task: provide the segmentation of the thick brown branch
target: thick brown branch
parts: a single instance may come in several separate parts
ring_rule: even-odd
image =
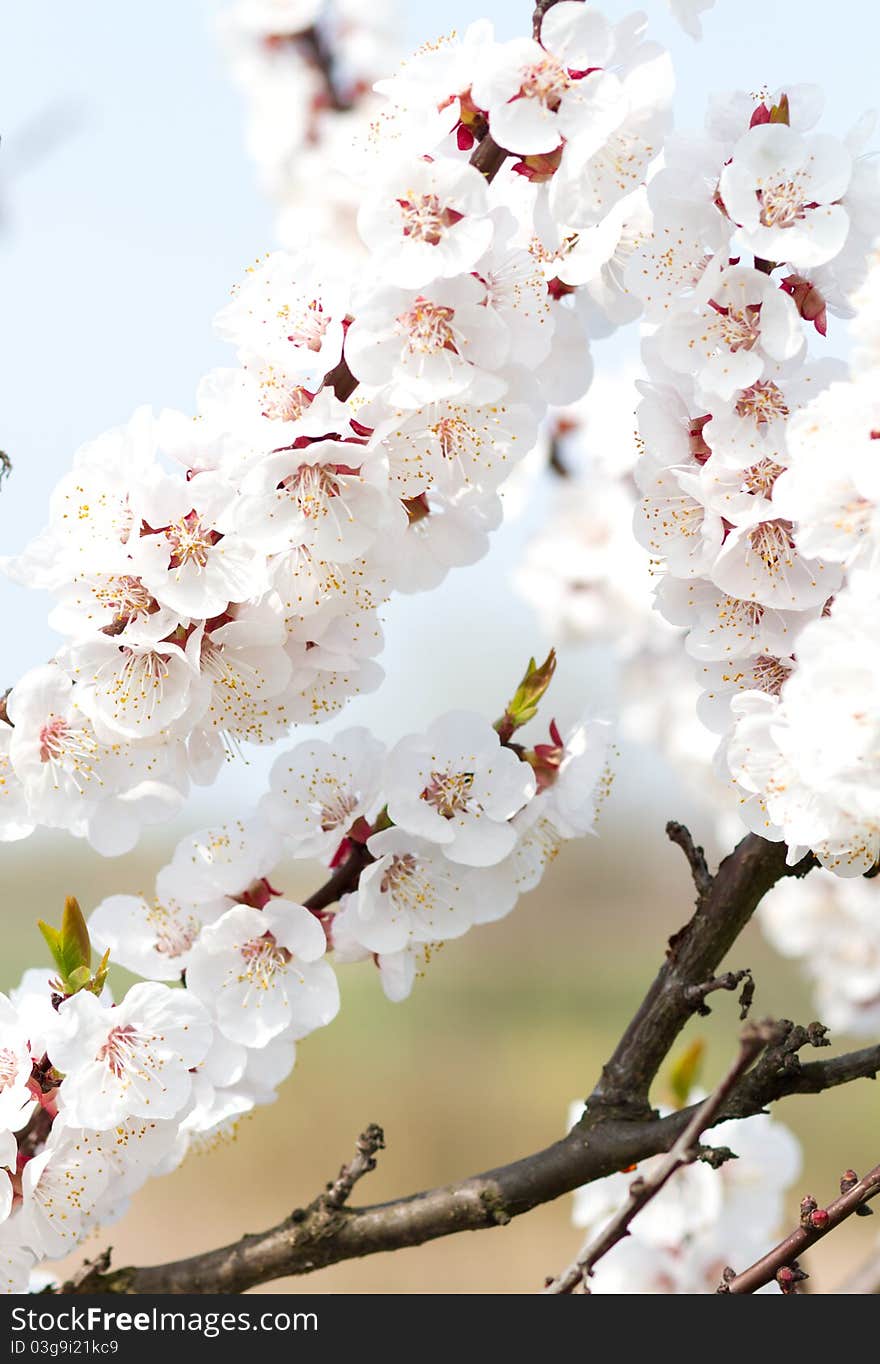
[[[792,868],[786,864],[787,847],[749,834],[723,862],[703,894],[699,895],[696,912],[686,926],[669,940],[666,960],[605,1069],[589,1101],[590,1108],[636,1116],[649,1114],[649,1090],[659,1068],[694,1009],[687,992],[699,983],[709,980],[754,913],[763,896],[779,880],[788,875],[802,876],[816,864],[811,855]]]
[[[461,1232],[504,1225],[511,1219],[577,1188],[672,1147],[698,1110],[694,1106],[661,1119],[653,1115],[642,1122],[587,1114],[567,1136],[533,1155],[456,1183],[369,1208],[342,1208],[328,1221],[326,1210],[316,1213],[315,1206],[297,1211],[273,1229],[207,1253],[153,1267],[119,1269],[90,1279],[88,1291],[127,1293],[237,1293],[282,1277],[307,1273],[344,1260],[400,1249]],[[774,1101],[789,1095],[818,1092],[863,1077],[873,1077],[880,1067],[879,1046],[764,1076],[760,1085],[752,1080],[757,1066],[738,1081],[713,1122],[752,1116]],[[65,1292],[87,1291],[65,1286]]]
[[[750,1294],[778,1279],[783,1286],[790,1272],[797,1273],[797,1259],[811,1246],[823,1238],[880,1192],[880,1164],[825,1208],[818,1208],[807,1217],[806,1221],[757,1262],[741,1273],[733,1275],[726,1274],[718,1293]]]
[[[588,1240],[573,1263],[543,1290],[549,1294],[571,1294],[581,1287],[588,1293],[588,1280],[600,1260],[623,1239],[629,1235],[632,1222],[650,1201],[657,1196],[677,1171],[700,1157],[700,1136],[712,1125],[740,1079],[775,1035],[775,1024],[750,1026],[743,1034],[738,1055],[722,1081],[711,1095],[699,1105],[663,1160],[649,1174],[637,1177],[630,1185],[628,1199],[616,1215],[594,1239]]]

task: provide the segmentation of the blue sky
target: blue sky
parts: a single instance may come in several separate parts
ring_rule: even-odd
[[[212,335],[211,318],[246,265],[273,243],[271,209],[260,196],[243,144],[242,111],[210,29],[213,4],[196,0],[162,0],[146,8],[131,8],[114,0],[52,1],[6,7],[0,56],[0,179],[2,299],[0,446],[13,456],[16,473],[0,495],[0,553],[15,553],[43,524],[48,493],[79,443],[128,418],[140,403],[190,409],[198,376],[230,355]],[[863,0],[791,3],[723,0],[705,18],[706,40],[697,46],[670,21],[663,0],[650,0],[645,8],[655,36],[673,50],[678,73],[677,119],[681,127],[698,123],[711,90],[739,86],[754,90],[797,80],[818,81],[829,94],[828,131],[843,131],[869,106],[876,87],[877,19]],[[521,523],[500,535],[491,556],[477,569],[457,573],[434,595],[400,603],[389,612],[388,663],[392,675],[381,696],[349,713],[351,720],[372,719],[391,736],[401,724],[421,724],[442,703],[495,707],[522,661],[545,643],[528,609],[505,596],[505,576],[528,529]],[[3,639],[1,684],[52,653],[45,599],[0,580]],[[401,6],[410,45],[487,14],[504,37],[528,30],[530,6],[520,0],[491,0],[481,6],[450,0],[441,8],[419,1]],[[70,128],[50,154],[17,172],[38,116],[45,112],[52,123]],[[633,334],[599,351],[599,363],[615,364],[636,346]],[[258,790],[265,769],[258,761],[244,784]],[[600,695],[608,680],[600,669],[586,680]],[[616,1],[602,8],[616,18],[633,8]]]

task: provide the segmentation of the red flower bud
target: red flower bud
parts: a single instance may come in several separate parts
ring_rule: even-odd
[[[780,282],[780,286],[793,300],[801,317],[808,322],[812,322],[820,335],[825,336],[827,332],[827,310],[824,298],[818,289],[807,279],[793,273]]]

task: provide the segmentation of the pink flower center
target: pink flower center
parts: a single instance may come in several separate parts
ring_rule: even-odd
[[[417,869],[417,863],[415,857],[411,854],[395,854],[384,872],[380,885],[381,893],[389,893],[399,889],[413,876]]]
[[[292,958],[291,953],[280,945],[271,933],[267,933],[261,937],[251,940],[241,946],[240,955],[244,964],[244,970],[238,978],[240,983],[247,982],[259,989],[266,990],[272,988],[276,974],[287,966]]]
[[[454,308],[436,304],[419,296],[410,310],[399,316],[397,320],[407,337],[409,353],[431,354],[445,349],[457,353],[452,323]]]
[[[777,657],[762,655],[757,658],[754,667],[754,676],[758,689],[770,695],[778,696],[790,674],[790,669]]]
[[[109,577],[94,589],[95,600],[102,606],[113,611],[115,615],[129,621],[138,615],[149,615],[156,606],[155,600],[139,578],[126,575],[114,576]]]
[[[313,401],[314,395],[304,388],[298,387],[292,389],[276,388],[267,383],[264,387],[264,406],[261,414],[269,420],[297,421],[304,415]]]
[[[310,465],[304,464],[280,483],[278,488],[289,495],[296,503],[301,514],[308,520],[316,520],[327,514],[329,500],[340,495],[340,483],[335,466],[318,464]]]
[[[752,420],[759,425],[778,418],[788,418],[790,411],[782,391],[773,381],[761,381],[742,391],[737,400],[735,409],[738,416]]]
[[[739,310],[732,306],[720,309],[718,329],[723,343],[733,353],[743,350],[750,351],[760,339],[760,306],[749,305]]]
[[[447,230],[463,219],[463,215],[455,209],[442,206],[436,194],[430,193],[397,200],[402,215],[404,236],[434,246],[439,245]]]
[[[223,538],[221,534],[203,525],[197,512],[193,510],[180,519],[164,528],[164,533],[172,551],[168,567],[174,569],[193,564],[199,569],[205,568],[208,563],[211,549]]]
[[[751,548],[759,558],[770,577],[782,574],[794,564],[794,551],[791,522],[782,520],[760,522],[749,532],[749,541]]]
[[[808,205],[803,172],[795,172],[791,179],[764,186],[756,191],[760,204],[760,222],[767,228],[787,229],[804,219]]]
[[[311,300],[297,309],[286,303],[278,311],[278,317],[289,329],[287,340],[298,347],[316,352],[320,352],[331,319],[325,313],[319,300]]]
[[[420,798],[430,804],[446,819],[451,819],[458,813],[469,809],[474,778],[473,773],[432,772],[430,781],[421,794]]]
[[[18,1075],[18,1065],[16,1055],[10,1049],[1,1049],[0,1054],[0,1092],[12,1087]]]
[[[541,60],[536,62],[524,71],[519,96],[536,100],[552,112],[557,111],[564,96],[573,82],[572,77],[557,59],[548,54]]]
[[[187,952],[199,935],[200,927],[198,920],[192,915],[178,915],[173,910],[156,900],[148,911],[147,919],[155,935],[155,949],[159,954],[174,960]]]
[[[96,1055],[96,1060],[104,1063],[116,1078],[120,1078],[135,1065],[138,1046],[142,1039],[136,1028],[130,1025],[120,1025],[112,1029]]]
[[[65,718],[58,716],[50,719],[40,730],[40,758],[43,763],[62,758],[70,735],[70,726]]]
[[[763,619],[764,613],[764,607],[759,603],[731,597],[726,597],[719,608],[718,615],[719,623],[724,627],[750,633],[758,627]]]
[[[768,497],[778,477],[784,472],[783,467],[771,459],[765,458],[756,463],[744,472],[742,482],[743,490],[759,496]]]

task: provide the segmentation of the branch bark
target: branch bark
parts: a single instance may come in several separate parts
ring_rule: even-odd
[[[740,1274],[726,1275],[718,1293],[751,1294],[773,1281],[778,1281],[784,1292],[790,1291],[802,1274],[797,1264],[799,1256],[860,1209],[880,1192],[880,1164],[824,1209],[815,1209],[807,1225],[801,1225],[758,1261]]]
[[[766,892],[784,876],[803,876],[817,864],[811,854],[794,867],[786,865],[787,845],[771,842],[749,834],[723,862],[701,890],[699,877],[696,912],[684,927],[670,938],[664,964],[606,1066],[588,1104],[631,1117],[646,1117],[650,1112],[649,1089],[663,1061],[696,1008],[688,990],[713,977],[717,968],[745,927]],[[674,842],[683,845],[684,827],[673,823],[667,829]],[[697,850],[687,856],[693,871]],[[693,848],[689,833],[686,842]]]
[[[370,1207],[341,1209],[331,1217],[315,1214],[314,1206],[297,1210],[272,1229],[212,1251],[157,1266],[111,1270],[91,1278],[86,1288],[65,1287],[65,1292],[162,1293],[238,1293],[282,1277],[308,1273],[334,1263],[412,1246],[460,1232],[504,1225],[515,1216],[662,1151],[668,1151],[698,1110],[695,1106],[663,1118],[635,1121],[612,1117],[591,1118],[589,1114],[563,1138],[535,1154],[456,1183]],[[712,1123],[751,1116],[764,1110],[766,1105],[789,1095],[812,1093],[876,1074],[880,1066],[879,1046],[764,1077],[760,1086],[752,1082],[750,1071],[737,1083]]]

